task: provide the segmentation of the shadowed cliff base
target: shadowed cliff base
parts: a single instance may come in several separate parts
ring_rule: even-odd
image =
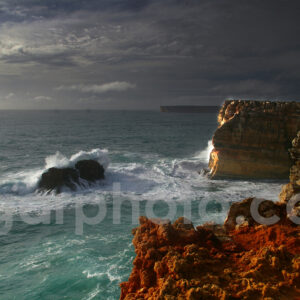
[[[287,179],[292,162],[288,150],[292,145],[292,141],[300,128],[300,103],[294,102],[279,102],[240,100],[225,101],[219,113],[218,118],[219,127],[217,129],[212,140],[214,148],[210,155],[209,167],[210,169],[210,177],[214,179],[223,178],[241,178],[264,179]]]

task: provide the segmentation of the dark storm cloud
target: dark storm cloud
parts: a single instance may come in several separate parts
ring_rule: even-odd
[[[42,93],[46,97],[53,98],[52,105],[65,108],[71,105],[79,108],[91,105],[88,99],[92,99],[93,107],[114,108],[155,108],[162,104],[218,104],[227,97],[286,99],[299,100],[300,90],[298,83],[300,78],[300,23],[299,19],[300,5],[297,1],[266,1],[194,0],[179,1],[173,0],[156,1],[120,0],[44,0],[20,0],[0,1],[0,76],[13,76],[19,78],[10,84],[9,80],[0,81],[0,85],[5,83],[5,94],[21,92],[25,88],[37,97]],[[95,95],[84,98],[67,89],[56,90],[60,86],[101,86],[116,82],[126,82],[138,88],[118,93],[110,93],[108,102],[102,93],[95,101]],[[23,82],[26,75],[26,86]]]
[[[43,0],[45,1],[37,0],[4,0],[0,2],[0,16],[2,21],[8,21],[12,20],[17,21],[21,21],[30,19],[45,18],[53,17],[59,14],[67,14],[82,10],[89,11],[118,11],[127,10],[138,11],[147,6],[150,2],[150,0]]]

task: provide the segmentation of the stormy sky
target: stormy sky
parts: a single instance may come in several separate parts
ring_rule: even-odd
[[[161,105],[214,105],[222,103],[226,99],[237,98],[250,99],[291,100],[300,101],[300,1],[286,0],[144,0],[0,0],[0,109],[157,109]]]

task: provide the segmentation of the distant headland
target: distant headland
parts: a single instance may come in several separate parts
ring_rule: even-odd
[[[220,108],[220,106],[187,106],[179,105],[177,106],[160,106],[160,111],[162,112],[166,112],[185,113],[215,113],[219,112]]]

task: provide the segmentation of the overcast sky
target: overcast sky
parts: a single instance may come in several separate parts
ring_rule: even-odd
[[[300,101],[300,1],[285,0],[143,0],[0,0],[0,109],[14,108],[21,109],[158,109],[160,105],[216,105],[229,98],[249,98]]]

